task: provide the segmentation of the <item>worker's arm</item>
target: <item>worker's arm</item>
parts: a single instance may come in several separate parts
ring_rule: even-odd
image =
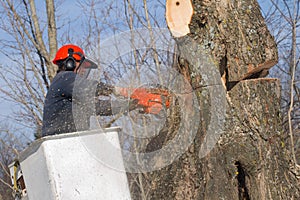
[[[96,115],[107,116],[112,115],[112,111],[111,102],[110,100],[100,100],[96,102]]]
[[[102,95],[107,96],[111,94],[115,91],[115,87],[104,83],[102,82],[98,82],[97,85],[96,92],[96,96],[98,96]]]
[[[134,110],[135,109],[138,107],[138,100],[130,100],[128,103],[126,100],[126,104],[129,104],[124,106],[117,102],[113,102],[110,100],[98,100],[96,103],[96,115],[107,116],[114,114],[123,113]],[[112,103],[114,103],[114,106],[112,110],[112,107]]]

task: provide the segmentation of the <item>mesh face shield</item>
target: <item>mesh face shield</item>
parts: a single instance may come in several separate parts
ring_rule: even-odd
[[[78,68],[77,73],[83,77],[85,78],[89,78],[88,77],[92,69],[96,69],[98,68],[97,64],[96,64],[92,61],[89,59],[85,58],[80,64],[80,66]]]

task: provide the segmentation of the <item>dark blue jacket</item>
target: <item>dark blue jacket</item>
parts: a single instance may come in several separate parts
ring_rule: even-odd
[[[85,130],[89,129],[89,119],[91,115],[111,115],[112,113],[110,100],[95,100],[95,94],[107,95],[113,92],[113,87],[100,83],[82,78],[75,73],[70,71],[62,71],[56,75],[51,84],[45,99],[44,108],[43,119],[42,136],[73,132]]]

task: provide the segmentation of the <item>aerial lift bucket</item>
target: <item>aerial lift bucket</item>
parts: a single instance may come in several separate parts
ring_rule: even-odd
[[[15,188],[16,199],[25,200],[81,200],[85,199],[106,200],[114,199],[123,200],[131,199],[127,178],[125,170],[118,136],[119,128],[110,128],[103,131],[96,130],[48,136],[35,141],[26,149],[20,153],[19,160],[9,165],[11,174],[13,187]],[[114,168],[112,163],[108,164],[102,161],[91,151],[87,145],[95,145],[90,149],[97,150],[103,155],[109,157],[109,160],[116,163],[118,169]],[[107,141],[117,149],[120,149],[112,154],[103,142]]]

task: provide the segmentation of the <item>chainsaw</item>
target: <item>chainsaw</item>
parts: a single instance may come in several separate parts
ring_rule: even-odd
[[[164,108],[168,108],[170,107],[171,97],[170,92],[169,94],[168,90],[157,88],[138,88],[134,89],[126,88],[119,88],[119,92],[118,92],[121,96],[135,100],[139,100],[137,102],[138,107],[142,107],[143,108],[143,112],[147,114],[159,114],[160,111]]]

